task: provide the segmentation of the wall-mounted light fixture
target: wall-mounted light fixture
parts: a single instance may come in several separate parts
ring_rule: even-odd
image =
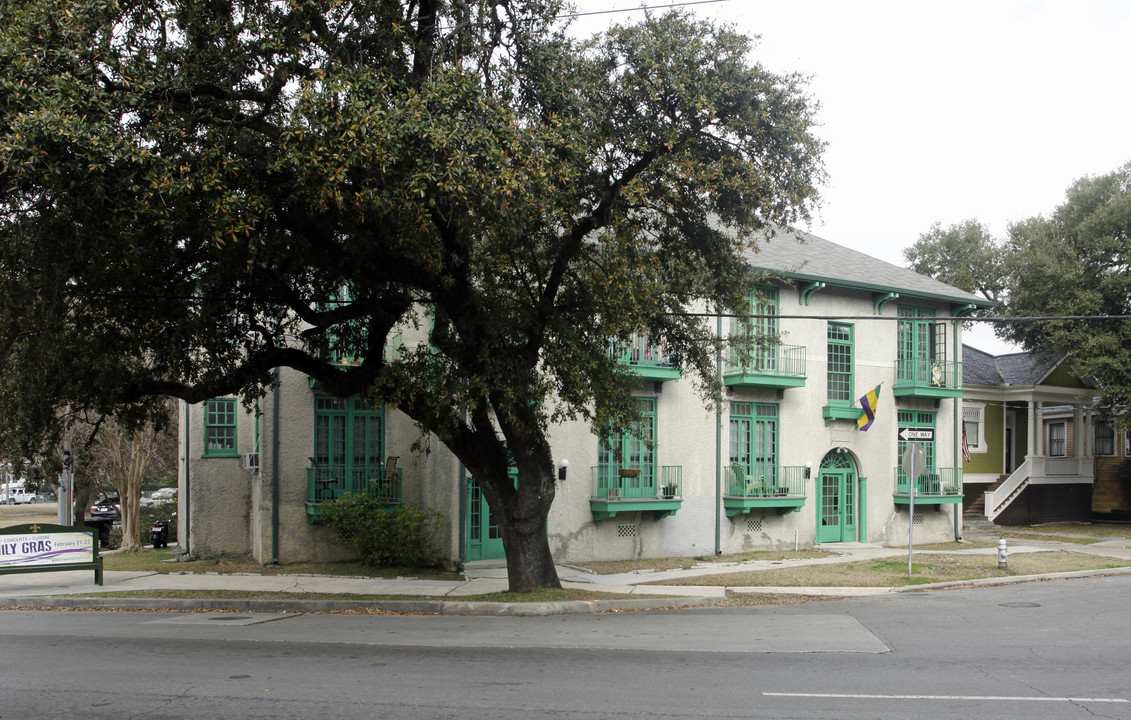
[[[805,465],[805,478],[808,479],[811,477],[811,472],[813,465],[812,461],[807,461]]]
[[[567,473],[567,469],[570,463],[568,459],[562,459],[559,464],[558,479],[560,481],[566,480]]]

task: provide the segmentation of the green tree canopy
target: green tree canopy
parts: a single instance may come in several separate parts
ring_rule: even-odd
[[[1131,321],[1124,318],[1131,314],[1131,162],[1110,173],[1076,180],[1067,190],[1065,201],[1047,216],[1036,216],[1010,225],[1005,241],[994,240],[983,227],[972,221],[943,230],[937,224],[904,254],[916,269],[1003,303],[996,313],[1017,318],[1052,318],[1044,320],[1000,323],[995,330],[999,336],[1043,355],[1068,354],[1079,370],[1097,380],[1105,403],[1113,410],[1131,404]]]
[[[609,342],[646,329],[706,388],[713,387],[713,340],[706,324],[681,312],[698,301],[739,312],[750,285],[739,253],[762,226],[807,220],[822,174],[811,100],[800,77],[774,75],[749,62],[749,39],[679,12],[647,17],[583,42],[565,36],[556,0],[63,0],[5,0],[0,42],[0,348],[0,430],[26,453],[54,437],[61,408],[141,419],[159,410],[162,395],[194,402],[223,394],[259,395],[277,367],[297,368],[340,397],[357,394],[401,409],[451,449],[478,479],[500,522],[513,591],[557,584],[544,529],[556,482],[546,431],[551,423],[582,416],[598,426],[632,417],[632,377],[609,356]],[[394,330],[407,323],[428,333],[429,343],[391,360],[385,349]],[[506,474],[512,459],[519,471],[517,490]]]

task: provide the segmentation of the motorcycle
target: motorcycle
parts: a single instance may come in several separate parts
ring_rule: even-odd
[[[154,548],[168,547],[170,522],[167,520],[157,520],[152,523],[151,530],[151,543]]]

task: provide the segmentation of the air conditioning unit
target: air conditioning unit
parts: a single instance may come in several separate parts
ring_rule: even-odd
[[[244,470],[251,471],[259,471],[259,453],[244,453],[242,456],[242,466]]]

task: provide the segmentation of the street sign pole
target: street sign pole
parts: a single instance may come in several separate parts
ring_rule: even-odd
[[[908,567],[908,578],[912,576],[914,515],[915,501],[915,489],[918,476],[925,469],[926,457],[922,444],[917,440],[933,441],[933,429],[930,429],[930,435],[926,435],[920,431],[918,438],[911,428],[899,428],[899,439],[913,439],[907,446],[903,454],[901,467],[909,479],[910,488],[909,493]]]
[[[910,499],[909,510],[908,557],[908,578],[912,578],[913,542],[913,536],[915,505],[915,489],[917,477],[916,457],[916,453],[912,450],[910,461],[911,472],[910,477],[910,490],[909,495]],[[917,447],[919,443],[912,443],[912,447]]]

